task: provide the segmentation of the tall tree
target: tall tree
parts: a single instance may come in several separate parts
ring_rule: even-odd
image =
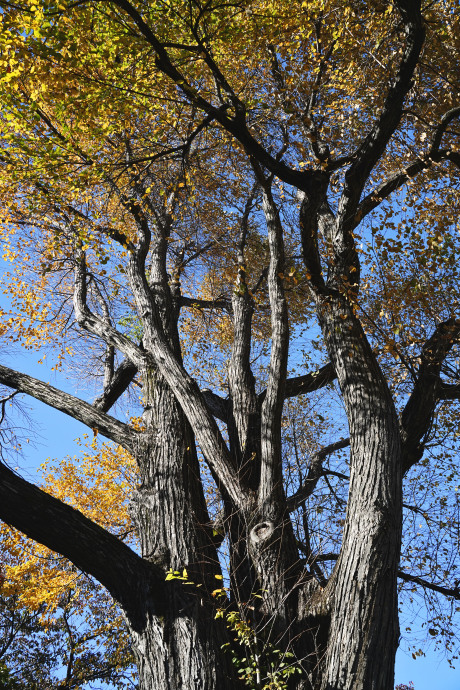
[[[47,2],[3,3],[3,46],[1,184],[5,254],[13,263],[9,287],[17,317],[5,315],[4,336],[38,348],[51,340],[94,373],[97,358],[104,388],[92,404],[11,368],[0,365],[0,383],[70,415],[129,452],[139,467],[139,484],[132,487],[130,508],[140,544],[140,554],[91,519],[19,477],[5,463],[0,466],[0,518],[99,580],[124,611],[143,690],[187,688],[283,687],[322,690],[379,690],[392,687],[399,634],[397,592],[403,509],[426,515],[426,496],[413,505],[403,499],[403,476],[428,463],[424,450],[438,433],[455,433],[448,406],[460,396],[455,358],[460,333],[455,263],[459,117],[458,14],[449,2],[431,3],[422,11],[419,0],[285,3],[281,0],[240,3],[85,1],[67,4]],[[309,404],[287,402],[335,384],[340,398],[328,420],[340,430],[323,445],[326,428],[307,446]],[[143,418],[130,425],[109,412],[130,384],[141,387]],[[458,582],[442,582],[402,570],[401,579],[458,600]],[[305,327],[323,358],[309,371],[290,371],[295,354],[305,346]],[[329,457],[349,447],[349,454],[335,470]],[[207,490],[221,503],[211,515]],[[343,436],[339,409],[344,411],[348,430]],[[408,545],[403,559],[418,558]],[[230,556],[222,574],[225,544]],[[457,507],[450,493],[444,507]]]

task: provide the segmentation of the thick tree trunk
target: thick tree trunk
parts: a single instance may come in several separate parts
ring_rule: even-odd
[[[345,404],[350,428],[351,460],[349,498],[340,557],[327,588],[332,594],[332,616],[322,690],[391,690],[394,682],[394,661],[399,633],[396,580],[400,551],[402,513],[401,458],[401,444],[397,416],[386,382],[351,306],[344,298],[327,298],[319,304],[319,315],[329,352],[337,373]]]
[[[215,619],[215,603],[210,594],[216,586],[215,576],[221,573],[204,496],[193,433],[170,387],[153,364],[142,371],[145,431],[136,456],[140,473],[140,485],[132,497],[131,510],[140,541],[142,557],[161,567],[165,573],[178,571],[185,580],[172,579],[167,587],[167,600],[161,612],[153,608],[146,596],[144,617],[140,626],[133,620],[128,621],[139,672],[140,690],[215,690],[235,687],[234,669],[221,647],[227,640],[225,625]],[[177,328],[178,308],[167,282],[163,241],[158,235],[155,239],[151,271],[151,296],[166,339],[179,362],[181,355]],[[146,349],[151,345],[147,335]]]
[[[215,575],[221,572],[215,548],[212,543],[207,512],[199,481],[199,469],[191,433],[176,400],[162,377],[154,370],[144,373],[144,393],[146,400],[145,420],[148,426],[137,456],[140,469],[140,486],[132,498],[131,509],[141,544],[142,557],[160,566],[165,571],[178,571],[191,582],[201,585],[202,589],[196,589],[180,580],[171,580],[176,585],[166,589],[169,595],[161,614],[149,603],[148,591],[144,602],[145,613],[141,627],[135,621],[128,621],[139,672],[140,690],[176,690],[180,688],[195,690],[213,690],[236,687],[230,660],[222,653],[221,646],[227,641],[225,628],[215,620],[215,607],[208,590],[216,586]]]

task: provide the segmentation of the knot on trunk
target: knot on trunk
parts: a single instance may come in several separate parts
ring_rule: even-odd
[[[269,538],[273,534],[275,527],[274,523],[271,521],[264,521],[259,523],[252,528],[250,532],[250,540],[255,544],[261,543]]]

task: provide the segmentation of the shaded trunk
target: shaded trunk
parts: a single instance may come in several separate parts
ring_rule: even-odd
[[[331,624],[322,690],[379,690],[392,688],[394,681],[394,662],[399,636],[396,581],[400,550],[402,517],[401,446],[397,415],[386,383],[364,333],[349,304],[343,297],[318,298],[318,312],[329,353],[336,370],[345,403],[350,430],[351,460],[349,499],[340,556],[327,588],[332,600]]]
[[[230,657],[222,652],[221,646],[228,641],[227,632],[222,622],[215,619],[215,608],[207,595],[197,588],[191,587],[184,587],[180,581],[169,581],[165,587],[165,596],[160,609],[153,602],[158,600],[157,592],[150,590],[150,583],[146,580],[138,616],[131,614],[127,621],[138,669],[140,690],[221,690],[234,690],[239,686]]]
[[[172,393],[162,377],[156,371],[148,371],[144,376],[148,428],[137,457],[140,469],[140,486],[132,497],[131,512],[137,528],[143,557],[161,567],[165,573],[169,570],[177,571],[188,580],[203,587],[199,590],[183,584],[184,580],[171,580],[177,586],[166,589],[169,595],[161,614],[150,605],[147,591],[145,602],[145,618],[139,630],[134,622],[129,621],[134,653],[137,660],[141,690],[164,690],[181,688],[200,689],[235,688],[231,661],[220,650],[226,639],[226,630],[214,620],[215,606],[208,593],[216,584],[215,575],[221,573],[216,551],[212,542],[207,511],[200,484],[199,467],[190,430]]]
[[[139,537],[142,557],[159,566],[173,577],[166,588],[166,599],[161,612],[156,611],[146,594],[144,617],[140,626],[133,620],[128,621],[139,672],[140,690],[176,690],[180,688],[195,690],[234,689],[236,680],[230,658],[222,653],[221,647],[227,640],[227,632],[222,622],[215,620],[215,602],[209,595],[216,586],[215,576],[221,572],[202,486],[195,442],[192,431],[172,391],[154,365],[142,371],[144,408],[143,422],[145,429],[136,457],[139,466],[140,484],[132,496],[131,511]],[[178,311],[164,276],[163,281],[153,282],[152,293],[165,336],[179,361],[181,356],[177,327]],[[151,277],[164,271],[163,262],[153,260]]]

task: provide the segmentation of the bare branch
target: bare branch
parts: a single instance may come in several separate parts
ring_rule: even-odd
[[[286,379],[285,390],[285,399],[296,396],[309,393],[320,389],[333,382],[337,377],[333,365],[328,363],[316,371],[303,375]],[[266,389],[259,394],[259,404],[261,404],[265,398],[266,394]]]
[[[201,309],[223,309],[229,313],[233,312],[232,311],[232,306],[230,300],[224,297],[219,297],[215,299],[209,299],[211,300],[193,298],[185,296],[180,296],[180,306]]]
[[[460,384],[448,384],[440,381],[438,395],[439,400],[460,400]]]
[[[81,422],[90,428],[95,430],[128,450],[133,450],[138,435],[136,431],[124,423],[100,411],[90,404],[37,379],[9,368],[0,365],[0,382],[20,392],[27,394]]]
[[[76,319],[79,325],[86,330],[102,339],[105,343],[114,345],[139,368],[145,366],[147,359],[146,353],[137,345],[125,336],[92,312],[87,305],[86,299],[87,295],[86,280],[86,267],[84,257],[82,254],[76,263],[75,274],[74,305]]]
[[[285,397],[287,398],[316,391],[333,382],[337,378],[336,373],[332,363],[328,363],[316,371],[300,376],[287,379],[286,382]]]
[[[398,572],[398,578],[406,582],[412,582],[421,586],[424,588],[432,590],[448,596],[452,597],[457,600],[460,600],[460,588],[457,586],[453,588],[450,588],[430,582],[424,579],[417,576],[411,575],[400,570]]]
[[[138,370],[136,366],[129,360],[125,358],[116,370],[109,384],[104,387],[103,393],[94,400],[93,406],[106,413],[116,402],[127,389],[133,380]]]

